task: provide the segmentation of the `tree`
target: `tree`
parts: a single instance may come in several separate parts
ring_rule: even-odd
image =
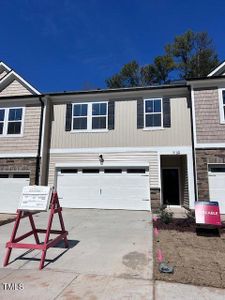
[[[134,60],[124,65],[120,71],[120,72],[114,75],[110,78],[106,80],[107,87],[111,88],[130,87],[140,86],[141,85],[140,78],[140,67],[138,63]]]
[[[172,58],[167,55],[164,56],[160,56],[156,57],[153,64],[146,65],[141,67],[136,61],[132,61],[124,65],[120,71],[120,72],[114,75],[110,78],[106,80],[107,88],[117,88],[128,87],[143,86],[168,82],[169,73],[173,68],[174,66]]]
[[[212,39],[209,37],[207,32],[199,32],[195,33],[190,30],[179,36],[176,36],[173,42],[165,46],[165,54],[154,58],[153,63],[141,66],[134,60],[124,65],[118,73],[106,80],[107,87],[112,88],[143,86],[157,84],[164,84],[170,82],[171,72],[174,71],[180,78],[184,79],[192,77],[199,77],[206,76],[219,63],[217,54],[213,45]]]
[[[200,77],[205,76],[219,63],[217,54],[213,45],[212,39],[209,37],[207,32],[200,32],[194,33],[193,31],[189,30],[182,35],[175,37],[174,42],[166,46],[165,50],[168,55],[174,58],[175,69],[177,70],[180,78]]]

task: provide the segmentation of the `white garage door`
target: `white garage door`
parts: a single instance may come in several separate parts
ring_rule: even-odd
[[[61,204],[63,207],[76,208],[91,208],[114,209],[146,210],[150,210],[150,202],[149,177],[148,170],[144,168],[134,168],[124,169],[120,168],[106,169],[93,169],[62,169],[58,171],[57,189]]]
[[[225,165],[211,165],[209,169],[209,187],[210,201],[216,201],[219,203],[220,211],[221,213],[225,214]]]
[[[1,173],[0,176],[0,213],[16,213],[23,187],[29,185],[30,180],[29,178],[29,174],[25,174],[17,173],[11,174]]]

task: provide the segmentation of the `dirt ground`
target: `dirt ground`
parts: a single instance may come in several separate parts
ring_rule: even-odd
[[[220,236],[210,235],[205,234],[203,237],[196,234],[195,223],[185,220],[174,220],[170,225],[162,224],[159,220],[153,224],[159,229],[159,233],[158,238],[154,237],[154,280],[162,280],[174,282],[187,283],[197,285],[225,288],[225,230],[224,225],[220,232]],[[160,273],[158,269],[159,265],[156,259],[156,255],[157,249],[161,249],[164,257],[164,261],[171,266],[174,266],[174,273],[170,274]]]

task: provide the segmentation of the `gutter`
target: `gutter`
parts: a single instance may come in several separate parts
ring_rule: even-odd
[[[40,171],[41,152],[42,141],[43,123],[43,119],[44,107],[44,103],[42,99],[42,96],[39,96],[38,99],[41,104],[40,122],[39,129],[39,134],[38,147],[36,161],[35,178],[35,185],[39,185]]]
[[[191,86],[189,85],[187,85],[188,91],[189,92],[190,106],[191,129],[191,134],[192,146],[192,150],[193,168],[194,186],[195,201],[199,200],[198,199],[197,192],[197,186],[196,169],[196,159],[195,150],[194,137],[194,133],[193,116],[192,98],[191,90]]]

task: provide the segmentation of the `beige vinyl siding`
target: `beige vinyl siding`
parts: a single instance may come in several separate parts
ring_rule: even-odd
[[[0,154],[5,153],[3,154],[16,153],[21,153],[23,152],[28,153],[33,152],[37,152],[38,146],[39,135],[40,115],[41,110],[40,106],[34,107],[36,106],[26,106],[25,109],[25,115],[23,132],[22,136],[18,137],[16,137],[12,135],[9,137],[5,136],[7,137],[0,136]]]
[[[195,115],[196,125],[196,133],[197,143],[224,143],[225,139],[225,124],[220,124],[219,101],[219,94],[217,88],[211,88],[213,89],[208,89],[194,90]]]
[[[107,132],[100,133],[96,132],[88,133],[74,133],[65,131],[65,123],[66,105],[62,104],[54,105],[54,112],[52,128],[51,148],[83,148],[106,147],[131,147],[154,146],[186,146],[191,145],[191,135],[190,112],[187,106],[187,98],[171,98],[171,128],[165,128],[158,130],[149,130],[137,129],[137,100],[119,101],[115,101],[115,129]]]
[[[2,90],[0,92],[0,97],[12,96],[25,95],[29,95],[32,93],[22,85],[19,81],[15,80],[13,80],[9,85]]]
[[[4,71],[0,73],[0,79],[2,79],[7,73],[8,72]]]
[[[159,187],[159,169],[158,156],[157,152],[153,151],[151,152],[139,152],[135,153],[131,152],[117,153],[101,153],[104,157],[105,162],[102,167],[107,166],[107,164],[113,163],[119,166],[123,166],[123,163],[136,163],[136,164],[140,163],[140,167],[143,163],[143,162],[149,164],[150,184],[151,188],[155,187]],[[78,164],[80,165],[84,164],[84,166],[88,164],[95,164],[99,162],[97,153],[62,153],[58,154],[50,154],[49,173],[49,178],[48,185],[55,185],[56,174],[55,173],[56,169],[56,165],[58,166],[67,164],[71,166]],[[99,168],[101,166],[99,163]]]

